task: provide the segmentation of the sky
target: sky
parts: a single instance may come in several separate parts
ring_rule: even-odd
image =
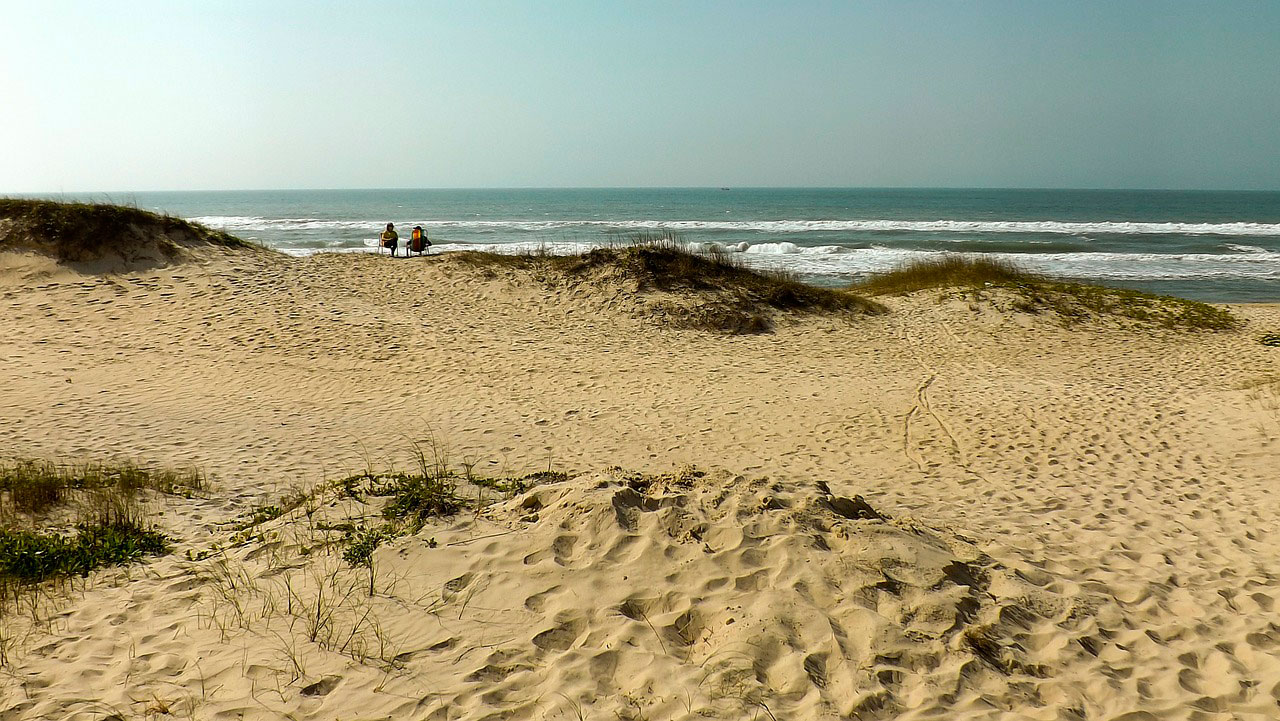
[[[321,0],[58,1],[0,0],[0,193],[308,188],[812,186],[1280,189],[1280,2],[994,1],[911,2],[586,1],[328,2]]]

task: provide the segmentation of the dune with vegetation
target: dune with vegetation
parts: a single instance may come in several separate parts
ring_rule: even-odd
[[[902,268],[845,289],[819,289],[654,239],[567,258],[456,253],[409,259],[360,254],[289,258],[206,228],[132,209],[5,199],[0,207],[0,711],[3,719],[983,719],[1268,719],[1280,716],[1280,504],[1280,383],[1280,305],[1219,306],[1038,277],[1011,266],[956,256]]]

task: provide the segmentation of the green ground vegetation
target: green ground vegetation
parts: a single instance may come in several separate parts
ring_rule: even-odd
[[[372,554],[383,542],[405,535],[418,532],[431,518],[449,516],[460,512],[468,503],[458,492],[457,479],[451,472],[429,472],[425,470],[416,474],[399,472],[379,474],[368,473],[342,479],[336,485],[346,497],[361,500],[372,498],[386,498],[381,513],[383,521],[379,523],[351,524],[341,529],[344,534],[342,540],[344,561],[353,566],[369,566],[372,562]]]
[[[0,530],[0,587],[6,579],[23,583],[35,583],[59,576],[84,576],[100,567],[126,564],[150,555],[163,555],[169,551],[169,543],[165,535],[132,519],[120,519],[115,521],[85,522],[76,525],[74,534],[20,530]]]
[[[497,491],[503,498],[518,494],[540,484],[563,481],[570,477],[567,473],[549,470],[515,476],[487,477],[456,473],[441,462],[422,463],[419,473],[392,472],[384,473],[365,473],[344,478],[329,485],[342,497],[367,503],[377,499],[385,499],[376,517],[357,519],[323,529],[341,533],[340,543],[344,560],[351,566],[371,566],[374,551],[386,541],[418,532],[433,519],[452,516],[467,510],[475,510],[486,504],[483,491]]]

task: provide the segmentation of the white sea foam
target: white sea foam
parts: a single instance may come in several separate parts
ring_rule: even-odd
[[[1001,259],[1027,269],[1057,276],[1109,280],[1239,279],[1280,280],[1280,252],[1265,251],[1259,253],[1179,254],[1098,252],[1030,253],[994,253],[980,255]],[[802,247],[791,244],[759,244],[748,247],[741,257],[748,266],[760,269],[782,270],[806,275],[847,277],[890,270],[904,262],[944,252],[911,250],[877,247],[856,249],[839,246]],[[484,244],[440,243],[432,247],[437,253],[468,250],[511,254],[544,252],[557,255],[583,253],[605,244],[564,242],[548,243],[517,243]],[[755,251],[759,246],[791,246],[787,251],[775,250]],[[706,243],[688,244],[694,249],[705,249]],[[979,254],[955,253],[963,257]]]
[[[683,221],[630,220],[425,220],[408,222],[436,229],[454,228],[475,230],[541,232],[590,228],[607,231],[747,231],[767,233],[846,232],[1007,233],[1083,235],[1088,234],[1153,235],[1280,236],[1280,223],[1183,223],[1019,221],[903,220],[868,219],[863,220]],[[306,218],[268,218],[256,216],[199,216],[190,220],[225,230],[286,230],[375,229],[383,226],[381,221],[347,221]]]
[[[256,216],[200,216],[187,219],[214,228],[230,231],[257,230],[315,230],[338,229],[372,230],[381,228],[385,225],[376,221],[342,221],[305,218],[268,218]]]
[[[1256,246],[1226,243],[1223,247],[1237,252],[1246,253],[1265,253],[1272,252],[1264,248]]]
[[[502,231],[544,231],[573,228],[607,230],[752,230],[764,233],[845,230],[892,231],[923,231],[954,234],[937,240],[979,240],[983,233],[1048,233],[1191,234],[1210,234],[1220,236],[1280,236],[1280,224],[1240,223],[1204,224],[1176,223],[1102,223],[926,221],[679,221],[466,221],[410,221],[434,229],[470,229],[502,237]],[[1104,280],[1225,279],[1280,280],[1280,252],[1249,244],[1222,243],[1220,253],[1079,252],[989,254],[1032,270],[1067,277]],[[790,241],[747,243],[692,240],[684,244],[691,250],[738,253],[749,267],[787,271],[804,275],[846,277],[888,270],[903,262],[937,252],[876,246],[860,248],[834,244],[804,245]],[[306,218],[271,219],[255,216],[204,216],[193,220],[234,232],[259,230],[279,232],[285,230],[358,232],[364,238],[347,240],[325,237],[321,248],[279,247],[288,254],[303,256],[319,252],[376,252],[378,243],[374,236],[384,225],[378,221],[335,221]],[[447,242],[442,239],[432,248],[437,252],[476,250],[500,253],[543,252],[558,255],[580,253],[609,244],[605,242],[548,241],[488,243]]]

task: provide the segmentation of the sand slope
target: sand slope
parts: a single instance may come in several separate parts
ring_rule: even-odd
[[[1280,552],[1276,542],[1280,351],[1257,344],[1257,334],[1280,327],[1277,306],[1240,307],[1249,324],[1240,333],[1194,334],[1058,324],[924,296],[891,300],[887,317],[785,321],[773,335],[728,338],[661,328],[625,291],[543,284],[503,271],[488,277],[445,260],[325,257],[305,261],[234,257],[128,275],[83,275],[8,258],[0,275],[0,453],[29,456],[129,457],[203,466],[221,480],[217,497],[172,506],[164,521],[194,550],[231,535],[217,525],[264,497],[365,466],[401,464],[428,426],[479,473],[561,467],[584,472],[396,542],[378,553],[379,590],[369,600],[362,576],[326,553],[296,554],[310,545],[297,517],[275,521],[267,537],[199,562],[173,556],[127,572],[105,572],[61,605],[57,622],[23,633],[22,651],[0,681],[0,718],[159,717],[161,707],[197,718],[578,718],[842,718],[1275,718],[1280,712]],[[324,586],[348,601],[345,629],[373,608],[355,641],[318,643],[288,608],[289,588],[311,600]],[[846,519],[823,506],[819,480],[836,496],[862,495],[891,521]],[[689,464],[728,470],[647,483],[608,467],[669,472]],[[226,609],[235,577],[252,609]]]

